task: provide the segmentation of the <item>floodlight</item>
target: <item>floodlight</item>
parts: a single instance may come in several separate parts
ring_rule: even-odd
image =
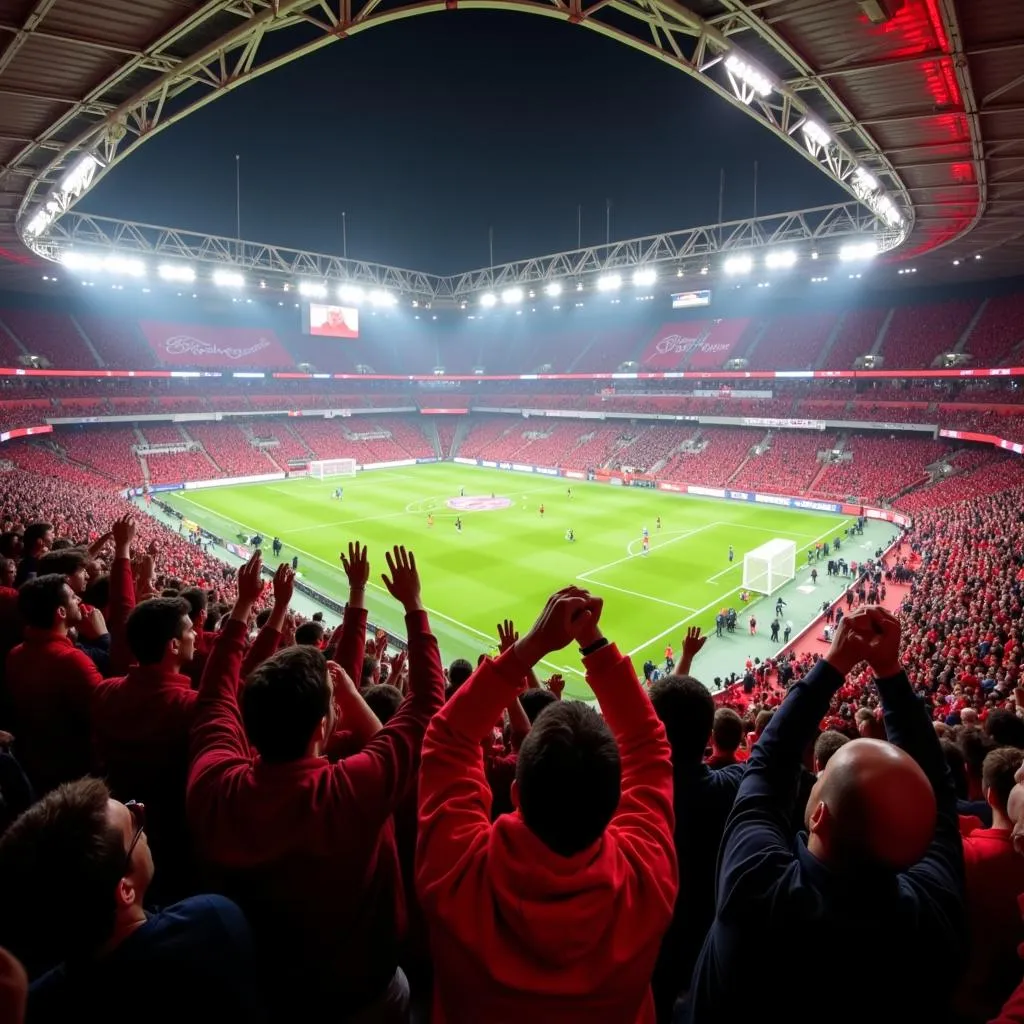
[[[598,290],[604,292],[617,290],[621,287],[622,283],[621,275],[614,273],[601,276],[597,279],[596,286]]]
[[[69,250],[61,253],[60,262],[69,269],[75,271],[84,270],[96,270],[102,268],[102,259],[98,255]]]
[[[802,126],[803,131],[808,140],[819,146],[827,146],[831,141],[831,137],[828,133],[818,122],[808,119]]]
[[[501,296],[503,303],[510,305],[517,304],[523,301],[524,297],[523,289],[519,287],[511,287],[504,290]]]
[[[26,227],[26,233],[33,236],[39,236],[43,234],[49,226],[53,216],[45,209],[40,209],[36,213],[30,220]]]
[[[358,304],[364,300],[365,296],[364,289],[358,285],[342,284],[338,289],[338,294],[340,301],[354,303]]]
[[[844,245],[840,248],[839,255],[840,260],[846,262],[857,260],[864,260],[871,259],[878,255],[878,245],[873,241],[868,241],[859,243],[849,243]]]
[[[485,308],[492,308],[497,304],[498,300],[495,294],[489,292],[483,294],[480,298],[480,305]]]
[[[750,255],[736,255],[727,258],[724,262],[723,269],[726,274],[735,275],[749,273],[753,265],[753,261]]]
[[[196,272],[194,268],[188,265],[176,264],[161,264],[157,270],[158,275],[161,279],[172,282],[191,283],[196,279]]]
[[[733,53],[725,60],[726,68],[731,74],[754,90],[760,97],[767,97],[772,91],[771,82],[765,74]]]
[[[797,253],[793,250],[785,250],[769,253],[765,259],[765,264],[768,269],[785,269],[793,267],[796,263],[798,258]]]
[[[299,282],[298,290],[300,295],[306,298],[310,298],[323,299],[327,297],[328,292],[326,284],[322,282],[306,281]]]
[[[103,258],[103,269],[110,273],[136,277],[146,276],[146,267],[144,262],[138,258],[122,256],[114,254]]]
[[[370,292],[368,297],[371,304],[376,307],[383,308],[387,308],[394,307],[398,302],[397,297],[388,291],[381,289],[375,289]]]
[[[220,287],[239,288],[244,287],[245,283],[245,278],[240,272],[224,269],[214,270],[213,277],[214,284]]]
[[[560,295],[562,291],[562,286],[560,282],[555,281],[547,284],[545,288],[545,293],[550,297],[556,297]]]
[[[896,226],[902,222],[902,216],[888,196],[883,196],[878,202],[878,212],[889,226]]]
[[[651,266],[644,268],[639,268],[633,273],[632,280],[634,286],[641,287],[646,287],[655,284],[657,280],[657,270]]]
[[[854,173],[855,182],[859,184],[867,191],[873,191],[877,190],[879,186],[876,178],[862,167],[858,167]]]
[[[65,193],[77,193],[87,187],[97,168],[101,166],[100,161],[93,155],[87,153],[78,159],[63,177],[58,190]]]

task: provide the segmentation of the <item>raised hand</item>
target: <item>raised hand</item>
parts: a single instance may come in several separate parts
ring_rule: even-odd
[[[835,633],[832,644],[826,659],[832,667],[845,676],[858,664],[868,659],[868,642],[867,637],[871,630],[870,608],[859,608],[844,616]]]
[[[589,621],[582,618],[596,600],[587,592],[577,587],[568,587],[553,594],[548,600],[538,619],[526,636],[513,643],[522,662],[532,666],[554,651],[561,650],[580,635],[589,635]],[[600,610],[598,601],[597,615],[599,618]]]
[[[702,635],[701,627],[689,627],[684,638],[678,674],[687,675],[693,660],[706,644],[707,637]]]
[[[547,689],[555,695],[561,701],[565,686],[565,681],[562,675],[555,673],[547,681]]]
[[[287,563],[281,563],[275,573],[272,583],[275,609],[287,609],[293,597],[294,589],[295,573]]]
[[[327,667],[328,675],[332,682],[333,686],[333,692],[336,700],[342,693],[342,691],[349,692],[356,691],[357,687],[341,665],[333,661],[327,661]]]
[[[93,607],[88,615],[84,615],[78,626],[79,637],[86,640],[96,640],[109,632],[103,615],[100,609]]]
[[[882,679],[897,675],[902,669],[899,654],[901,628],[898,619],[889,611],[881,607],[871,607],[864,610],[868,613],[865,636],[867,650],[866,658],[877,676]]]
[[[365,545],[361,545],[357,542],[349,542],[347,555],[343,552],[340,556],[341,563],[348,580],[351,590],[365,590],[369,577],[370,568]]]
[[[421,598],[421,586],[414,555],[402,546],[397,546],[385,555],[390,575],[382,575],[382,580],[389,593],[402,604],[407,613],[423,609]]]
[[[519,638],[519,634],[515,629],[514,624],[511,619],[506,619],[497,625],[497,631],[499,643],[499,649],[502,653],[512,647]]]
[[[237,580],[238,594],[236,608],[245,606],[247,616],[252,607],[262,596],[264,589],[264,583],[262,577],[262,554],[257,550],[251,557],[247,563],[238,569]]]
[[[128,557],[131,544],[135,537],[137,528],[133,516],[129,512],[114,522],[111,530],[115,543],[115,558]]]

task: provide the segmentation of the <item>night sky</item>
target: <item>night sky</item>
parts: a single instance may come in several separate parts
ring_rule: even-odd
[[[235,153],[241,154],[242,234],[247,239],[341,254],[343,210],[347,214],[348,256],[446,274],[488,264],[488,227],[493,226],[495,263],[577,247],[577,204],[582,204],[582,244],[604,242],[606,201],[610,197],[613,240],[716,221],[720,167],[726,172],[725,217],[747,216],[754,211],[753,160],[758,159],[758,212],[777,212],[844,200],[847,195],[763,128],[678,70],[580,27],[522,14],[456,11],[426,15],[383,26],[335,44],[218,99],[149,142],[108,175],[81,204],[82,211],[227,235],[235,235]]]

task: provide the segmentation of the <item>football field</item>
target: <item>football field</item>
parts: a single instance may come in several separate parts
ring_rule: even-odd
[[[160,495],[184,515],[225,539],[258,532],[265,536],[264,557],[271,560],[270,543],[275,534],[285,543],[283,557],[299,556],[299,571],[309,585],[343,602],[348,587],[337,557],[351,539],[367,544],[371,561],[371,585],[367,598],[371,621],[404,636],[403,615],[381,585],[385,549],[401,543],[415,552],[423,583],[423,598],[445,659],[475,658],[495,645],[495,625],[507,616],[525,633],[551,592],[573,583],[604,597],[603,631],[640,664],[648,655],[658,662],[669,640],[677,650],[687,625],[699,625],[712,631],[716,611],[727,604],[739,605],[743,553],[777,537],[796,541],[798,568],[808,545],[840,534],[847,520],[833,515],[686,497],[647,489],[615,487],[442,463],[362,473],[356,478],[300,479]],[[589,696],[575,648],[554,655],[543,669],[564,673],[570,695]],[[642,528],[650,530],[650,553],[641,554]],[[345,491],[340,501],[332,496],[338,485]],[[728,563],[728,546],[735,548],[735,562]]]

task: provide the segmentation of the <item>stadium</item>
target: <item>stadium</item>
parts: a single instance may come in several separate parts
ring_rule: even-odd
[[[740,961],[781,942],[808,955],[813,993],[765,1001],[784,1020],[854,1020],[876,1011],[858,995],[836,1007],[834,969],[871,935],[918,980],[948,961],[964,969],[939,992],[908,983],[883,1020],[1019,1021],[1024,860],[1013,848],[1024,828],[1024,692],[1020,688],[1024,566],[1024,228],[1024,8],[1004,0],[624,0],[615,3],[266,0],[0,1],[0,569],[3,573],[2,803],[0,939],[28,973],[30,1022],[80,1011],[119,970],[169,993],[162,1021],[192,1011],[211,956],[218,1011],[277,1021],[339,1011],[344,1021],[735,1021],[746,1011]],[[91,212],[128,172],[150,144],[261,83],[377,26],[463,17],[458,7],[536,15],[652,58],[775,147],[762,161],[820,179],[834,201],[758,213],[756,162],[752,214],[726,214],[724,171],[691,226],[615,239],[607,200],[599,244],[578,246],[495,263],[492,230],[487,264],[443,275],[446,240],[435,232],[436,262],[417,269],[331,252],[245,237],[239,156],[233,168],[235,234],[142,220]],[[90,873],[51,823],[91,802],[115,833],[116,931],[103,935]],[[225,924],[202,923],[179,986],[167,948],[131,942],[178,906],[189,929],[213,899]],[[781,849],[800,876],[794,912],[772,902],[775,867],[743,861],[744,842]],[[605,852],[633,881],[593,881],[608,898],[560,890],[551,877],[592,879]],[[506,841],[537,863],[543,886],[487,859]],[[66,943],[29,922],[68,916],[85,922]],[[33,908],[40,870],[69,879]]]

